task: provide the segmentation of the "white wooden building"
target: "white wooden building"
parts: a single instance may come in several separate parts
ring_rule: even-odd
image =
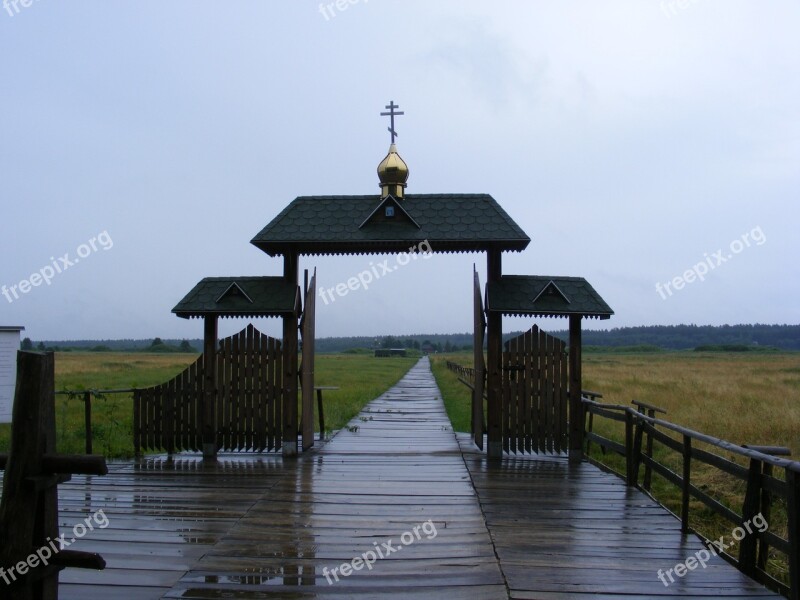
[[[0,423],[10,423],[12,419],[12,409],[16,385],[16,356],[20,346],[20,335],[25,327],[13,326],[0,326]]]

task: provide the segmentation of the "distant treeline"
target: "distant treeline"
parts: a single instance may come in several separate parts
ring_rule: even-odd
[[[623,346],[656,346],[666,349],[693,349],[703,346],[714,346],[724,350],[726,346],[763,346],[779,348],[785,350],[800,350],[800,325],[769,325],[756,324],[746,325],[699,326],[693,325],[630,327],[593,331],[583,331],[583,345],[606,346],[616,347]],[[560,338],[567,339],[567,332],[553,332]]]
[[[146,340],[85,340],[63,341],[35,341],[25,338],[21,344],[23,350],[54,351],[74,351],[109,352],[145,352],[168,353],[198,353],[197,348],[202,348],[203,340],[184,340],[155,338]]]
[[[754,325],[699,326],[691,325],[625,327],[605,330],[584,330],[583,345],[592,349],[639,349],[643,351],[659,349],[680,350],[695,349],[725,351],[741,351],[753,348],[778,348],[784,350],[800,350],[800,325]],[[454,334],[426,334],[321,338],[316,340],[317,351],[321,353],[337,353],[355,349],[404,348],[438,352],[471,350],[473,335],[469,332]],[[202,339],[181,340],[156,338],[144,340],[123,339],[119,340],[32,341],[33,349],[116,351],[180,351],[199,352],[203,345]],[[566,341],[569,337],[566,329],[550,333]],[[506,340],[519,335],[521,330],[504,334]]]

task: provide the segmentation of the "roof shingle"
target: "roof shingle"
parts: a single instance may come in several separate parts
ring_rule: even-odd
[[[271,256],[281,255],[289,251],[305,254],[326,254],[406,251],[411,246],[427,240],[434,252],[473,251],[493,249],[522,251],[531,240],[489,194],[409,194],[401,202],[403,208],[420,227],[406,221],[390,222],[385,220],[370,222],[360,227],[382,201],[377,195],[351,196],[316,196],[298,197],[270,222],[251,242]]]
[[[296,314],[299,298],[299,288],[280,277],[211,277],[202,279],[171,311],[181,318],[202,317],[208,315],[216,315],[224,317],[269,317]]]
[[[527,276],[506,275],[498,282],[488,282],[487,287],[486,311],[500,312],[505,315],[562,316],[576,315],[606,319],[615,313],[604,300],[584,278],[575,277]]]

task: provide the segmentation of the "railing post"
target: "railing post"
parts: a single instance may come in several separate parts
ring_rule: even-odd
[[[637,412],[650,418],[654,419],[657,413],[667,414],[665,410],[634,399],[632,402],[637,408]],[[646,436],[645,456],[652,460],[653,454],[653,437],[652,432],[655,428],[655,424],[650,423]],[[652,467],[649,462],[645,464],[645,471],[643,484],[643,488],[650,493],[652,480]]]
[[[683,434],[683,464],[682,475],[683,479],[682,484],[681,522],[681,530],[684,534],[689,532],[689,509],[691,478],[691,456],[692,444],[691,437]]]
[[[759,509],[761,485],[762,462],[754,458],[750,458],[749,470],[746,490],[742,508],[742,523],[752,523],[753,518],[758,514]],[[739,548],[739,569],[750,577],[754,577],[757,557],[757,546],[758,538],[756,532],[747,535],[741,540]]]
[[[772,496],[771,492],[764,487],[762,478],[762,483],[760,509],[761,514],[765,522],[769,524],[771,517],[771,512]],[[766,540],[762,538],[758,545],[757,567],[763,571],[766,571],[768,555],[768,550],[769,546]],[[763,463],[763,475],[769,476],[773,476],[773,465],[769,463]]]
[[[633,416],[630,410],[625,410],[625,447],[626,469],[626,480],[628,486],[635,486],[633,459]]]
[[[800,473],[790,467],[786,467],[787,496],[787,508],[788,518],[787,537],[789,544],[789,552],[788,556],[790,589],[789,594],[789,600],[800,600]]]
[[[322,393],[322,389],[317,389],[317,399],[318,409],[319,423],[320,435],[319,440],[324,442],[325,436],[325,423],[323,403]]]
[[[587,433],[593,433],[593,420],[594,414],[589,407],[587,411],[584,404],[584,408],[588,415],[588,420]],[[586,456],[588,457],[590,454],[590,448],[591,440],[587,434],[586,437]],[[586,423],[586,419],[584,416],[584,423]]]
[[[84,391],[84,407],[85,429],[85,453],[90,456],[93,452],[93,443],[92,420],[92,395],[91,391]]]
[[[638,486],[639,476],[639,471],[641,462],[642,446],[643,430],[644,424],[642,420],[637,418],[636,421],[633,447],[632,454],[632,478],[634,486]],[[633,418],[633,413],[631,412],[631,417]]]
[[[652,480],[652,465],[648,462],[645,467],[643,486],[646,491],[650,492]],[[651,460],[653,456],[653,438],[652,433],[648,430],[645,449],[645,455]],[[647,416],[651,418],[655,418],[655,412],[652,408],[647,411]],[[655,428],[655,425],[651,423],[651,427]]]

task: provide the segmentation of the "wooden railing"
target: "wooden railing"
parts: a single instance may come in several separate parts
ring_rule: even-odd
[[[475,374],[475,369],[472,367],[467,367],[454,362],[448,360],[446,363],[448,369],[469,382],[474,384]]]
[[[128,394],[136,392],[136,388],[128,389],[100,390],[93,389],[85,390],[63,390],[54,392],[57,395],[66,395],[68,400],[79,399],[84,403],[85,448],[85,453],[89,455],[93,454],[93,439],[92,414],[92,405],[93,399],[104,398],[108,395],[119,394]]]
[[[779,457],[790,453],[787,448],[739,445],[683,427],[656,417],[663,410],[641,402],[634,402],[635,407],[597,402],[598,394],[584,394],[583,403],[588,420],[585,424],[586,454],[588,458],[591,444],[597,444],[604,453],[612,452],[624,457],[623,476],[628,484],[651,493],[653,472],[680,489],[681,499],[679,515],[683,532],[690,532],[690,499],[695,498],[711,511],[737,528],[747,525],[748,533],[740,540],[738,556],[717,552],[724,558],[757,581],[793,600],[800,600],[800,462]],[[692,461],[714,468],[746,484],[740,512],[735,511],[692,482]],[[773,527],[753,530],[749,526],[759,514],[768,525],[776,502],[786,503],[787,537],[776,534]],[[788,585],[767,572],[767,560],[770,547],[787,556],[789,574]],[[601,417],[624,425],[623,442],[616,441],[594,432],[595,417]],[[654,443],[658,443],[663,450],[677,452],[680,474],[655,458]],[[743,462],[739,463],[699,447],[701,444],[722,450]],[[589,456],[590,461],[608,469],[608,465]],[[709,542],[701,532],[695,532]],[[776,470],[784,477],[776,476]]]
[[[460,382],[467,386],[472,390],[475,386],[475,369],[472,367],[467,367],[451,361],[447,361],[446,364],[448,369],[457,375]],[[484,399],[487,397],[487,387],[485,383],[486,378],[484,374]]]

